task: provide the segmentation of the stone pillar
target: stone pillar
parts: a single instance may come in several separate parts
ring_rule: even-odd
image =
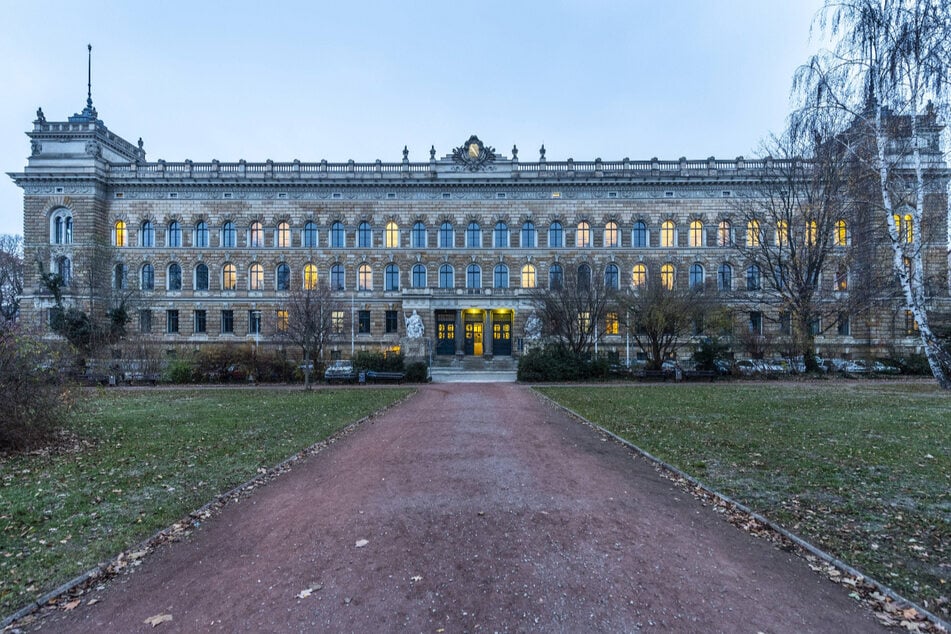
[[[463,312],[459,310],[456,311],[455,344],[455,351],[456,355],[464,355],[464,344],[465,336],[464,327]]]
[[[486,310],[484,314],[483,339],[483,356],[489,357],[493,357],[493,325],[491,317],[491,310]]]

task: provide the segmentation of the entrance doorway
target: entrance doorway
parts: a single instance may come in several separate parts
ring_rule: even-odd
[[[464,343],[464,354],[472,356],[483,356],[483,318],[481,312],[473,315],[465,314],[464,329],[465,336]]]
[[[511,356],[512,352],[512,316],[511,312],[504,313],[496,312],[492,316],[492,350],[494,355],[507,356]]]
[[[436,323],[436,348],[435,353],[438,355],[451,355],[455,354],[455,327],[456,315],[455,311],[437,311],[435,315]]]

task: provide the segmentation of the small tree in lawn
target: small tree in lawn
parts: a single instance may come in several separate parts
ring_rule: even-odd
[[[318,368],[326,346],[339,331],[343,306],[340,300],[326,283],[319,283],[315,280],[306,280],[302,288],[289,292],[277,316],[277,331],[283,339],[301,348],[304,363],[305,389],[310,389],[312,370]]]
[[[0,321],[9,322],[15,322],[19,311],[19,303],[23,290],[23,260],[22,237],[17,235],[1,235],[0,240]]]
[[[598,325],[603,323],[616,291],[605,283],[603,271],[594,270],[586,263],[581,263],[575,268],[570,267],[559,277],[551,278],[549,287],[536,289],[532,294],[532,303],[542,325],[543,334],[557,345],[562,346],[578,358],[586,358],[591,352],[595,344],[604,334]]]

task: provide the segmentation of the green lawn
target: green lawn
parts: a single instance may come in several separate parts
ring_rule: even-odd
[[[72,577],[119,553],[235,486],[365,416],[412,392],[408,389],[351,389],[302,391],[258,389],[248,390],[204,390],[108,391],[84,400],[73,417],[72,426],[83,448],[51,455],[37,455],[0,460],[0,616],[6,615]]]
[[[540,392],[768,517],[946,619],[951,615],[947,598],[951,592],[951,396],[926,383],[882,383],[869,381],[747,385],[734,384],[604,387],[541,387]]]

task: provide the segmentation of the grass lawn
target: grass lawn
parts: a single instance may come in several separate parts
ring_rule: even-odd
[[[410,393],[410,389],[352,389],[304,391],[258,388],[250,390],[197,390],[107,391],[83,400],[72,418],[72,429],[78,436],[81,449],[50,455],[34,455],[0,460],[0,616],[9,614],[63,582],[130,547],[235,486],[348,425]]]
[[[951,396],[926,383],[836,382],[788,384],[740,384],[540,388],[544,394],[757,511],[946,619],[951,615],[947,597],[951,594]]]

